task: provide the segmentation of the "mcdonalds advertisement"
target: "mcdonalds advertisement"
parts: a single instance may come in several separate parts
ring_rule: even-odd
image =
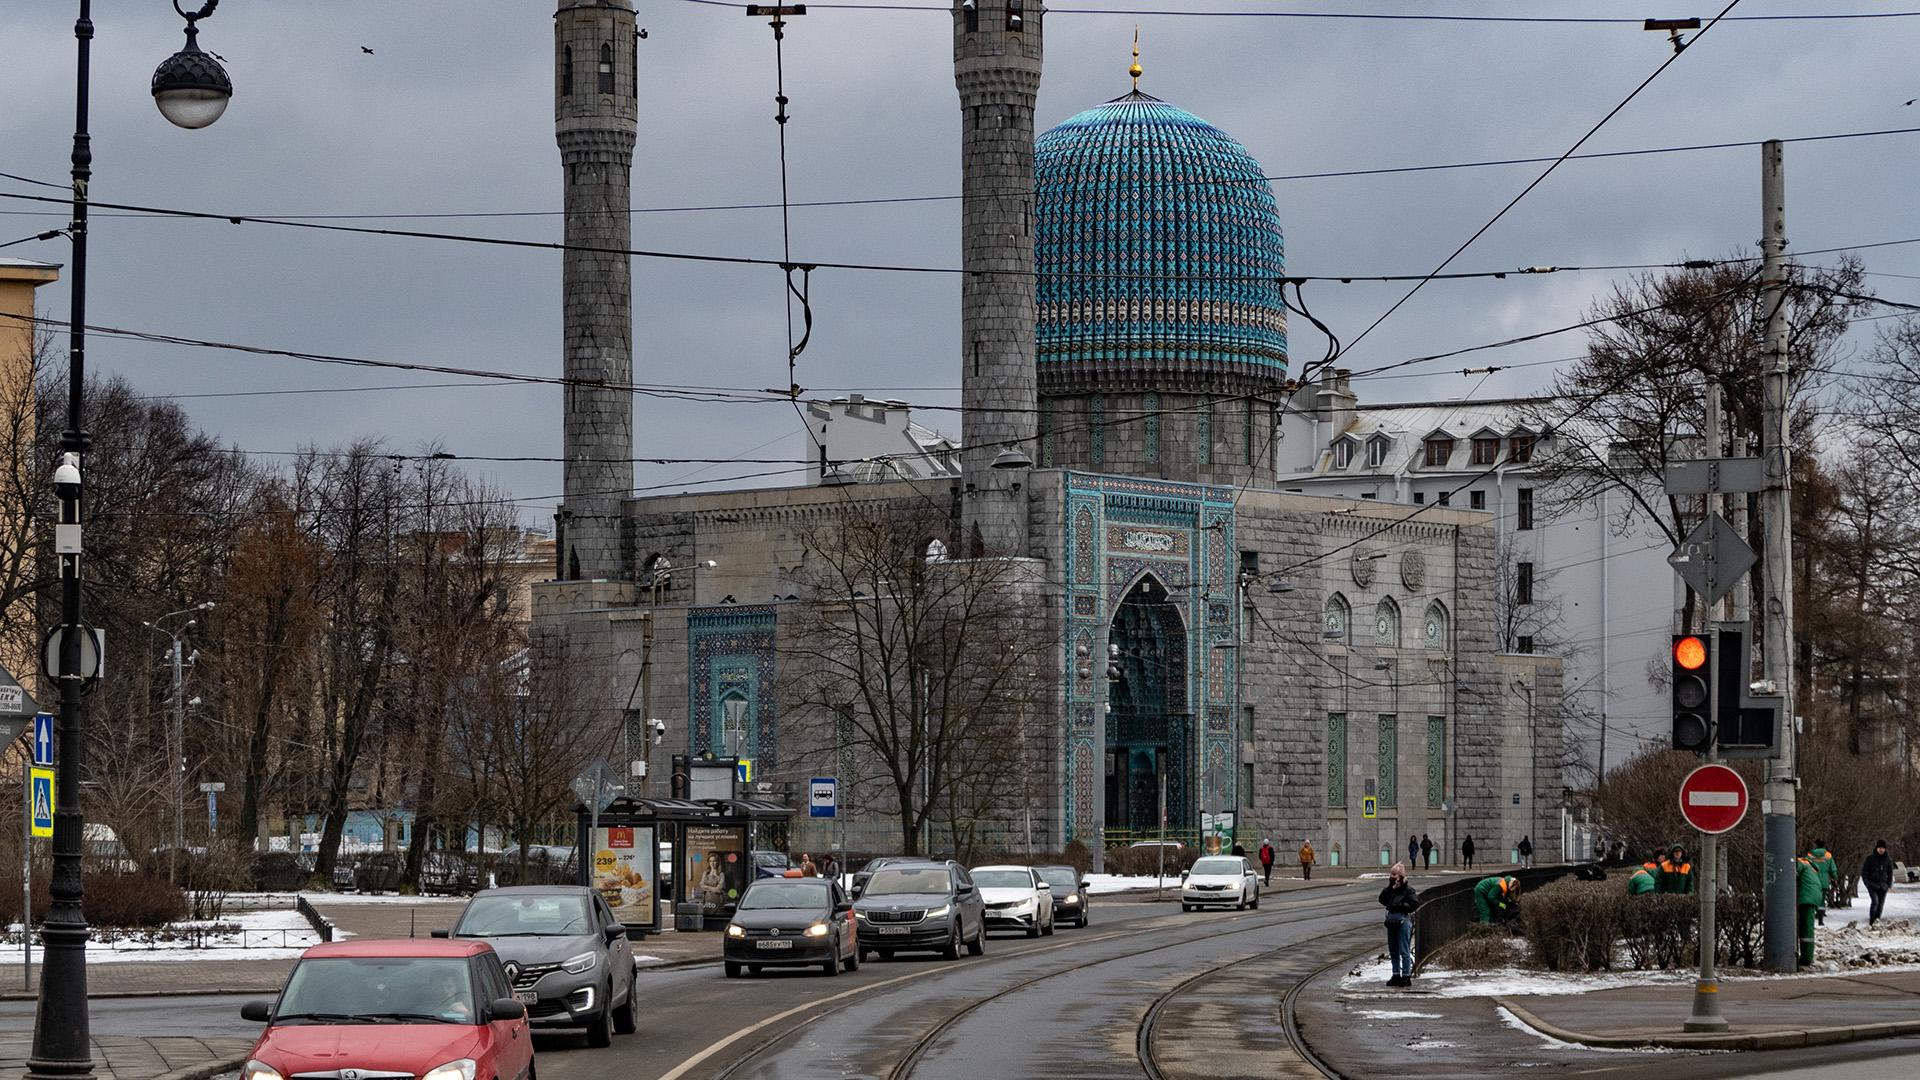
[[[652,827],[615,826],[597,829],[594,834],[594,853],[592,863],[592,882],[619,921],[625,925],[655,927],[659,921],[656,888],[658,855]]]

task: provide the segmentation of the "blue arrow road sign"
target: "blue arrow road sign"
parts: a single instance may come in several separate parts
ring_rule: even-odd
[[[30,834],[34,837],[52,837],[54,826],[54,772],[49,768],[35,767],[30,769]]]
[[[837,801],[837,779],[832,777],[815,777],[810,780],[809,795],[809,816],[815,818],[832,818],[836,817]]]
[[[40,766],[54,766],[54,716],[45,712],[34,715],[33,764]]]

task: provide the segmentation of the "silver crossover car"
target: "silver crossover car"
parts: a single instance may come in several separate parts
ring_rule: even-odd
[[[586,1027],[590,1045],[609,1046],[612,1033],[631,1034],[638,1025],[634,962],[626,932],[597,891],[582,886],[520,886],[484,890],[470,899],[452,930],[435,930],[433,936],[485,940],[499,956],[516,995],[526,1006],[528,1022],[538,1027]]]

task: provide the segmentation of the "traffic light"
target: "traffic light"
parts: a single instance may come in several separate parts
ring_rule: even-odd
[[[1718,698],[1716,704],[1716,746],[1728,750],[1770,751],[1775,742],[1779,704],[1776,698],[1754,696],[1751,681],[1751,658],[1743,631],[1723,629],[1717,635]]]
[[[1709,746],[1713,737],[1711,680],[1715,670],[1711,662],[1712,651],[1708,638],[1702,635],[1677,635],[1673,637],[1671,694],[1673,746],[1677,749],[1703,753]]]

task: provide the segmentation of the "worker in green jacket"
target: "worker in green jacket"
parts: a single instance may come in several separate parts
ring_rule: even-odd
[[[1645,867],[1636,867],[1628,882],[1628,891],[1630,896],[1636,896],[1657,893],[1657,887],[1656,876]]]
[[[1661,860],[1656,877],[1658,892],[1665,894],[1691,894],[1693,890],[1693,868],[1686,856],[1684,845],[1674,844],[1667,857]]]
[[[1499,921],[1503,922],[1514,916],[1521,887],[1516,878],[1501,876],[1493,876],[1482,880],[1474,887],[1474,915],[1476,923],[1486,925]]]
[[[1810,851],[1796,859],[1796,870],[1799,952],[1799,964],[1803,967],[1811,965],[1814,959],[1816,913],[1823,897],[1822,878],[1817,862]]]
[[[1821,898],[1816,913],[1816,921],[1823,926],[1825,911],[1838,880],[1838,870],[1836,861],[1823,840],[1816,839],[1809,853],[1809,857],[1820,877]]]

